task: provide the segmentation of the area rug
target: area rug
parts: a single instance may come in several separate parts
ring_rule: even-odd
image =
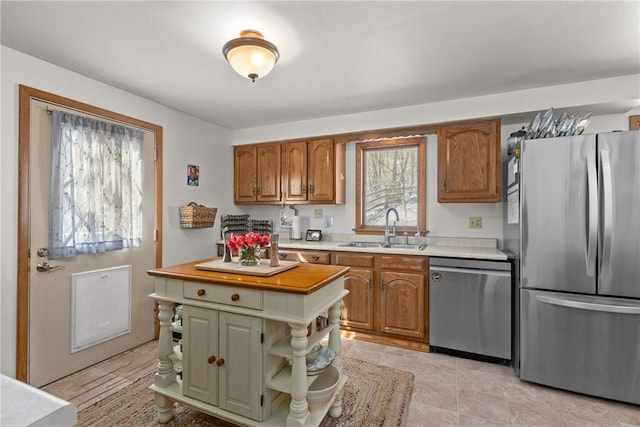
[[[349,358],[343,358],[343,371],[349,378],[344,388],[343,409],[341,418],[335,419],[327,415],[321,423],[321,427],[364,426],[402,426],[407,418],[414,377],[412,373]],[[118,392],[81,411],[78,415],[78,427],[126,426],[137,427],[158,425],[156,409],[153,400],[153,392],[147,388],[153,381],[153,372]],[[181,404],[175,404],[174,409],[175,417],[165,426],[174,427],[182,426],[205,427],[229,427],[231,424],[202,413]]]

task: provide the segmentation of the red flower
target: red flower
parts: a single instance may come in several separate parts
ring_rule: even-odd
[[[238,235],[232,234],[228,241],[228,247],[233,251],[259,246],[266,246],[270,244],[270,238],[268,234],[262,235],[251,231],[244,235]]]

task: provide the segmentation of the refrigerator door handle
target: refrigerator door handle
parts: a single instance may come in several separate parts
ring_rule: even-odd
[[[603,312],[625,314],[631,314],[640,315],[640,307],[624,306],[603,304],[599,304],[575,301],[557,298],[541,295],[536,295],[536,300],[540,302],[554,305],[572,308]]]
[[[600,160],[601,164],[603,189],[602,193],[603,209],[602,217],[603,225],[602,254],[600,262],[600,275],[606,274],[610,266],[611,260],[612,233],[613,229],[613,193],[612,178],[611,163],[608,150],[600,150]]]
[[[595,273],[597,249],[598,206],[597,199],[598,195],[595,156],[587,159],[586,171],[587,173],[587,213],[588,217],[587,222],[587,242],[585,254],[586,266],[586,275],[590,277],[594,277]]]

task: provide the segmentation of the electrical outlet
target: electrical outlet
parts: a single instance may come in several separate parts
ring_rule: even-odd
[[[474,229],[481,229],[482,227],[482,217],[469,217],[469,228]]]
[[[323,209],[319,208],[318,209],[314,209],[314,218],[318,219],[322,219],[324,217],[323,213]]]

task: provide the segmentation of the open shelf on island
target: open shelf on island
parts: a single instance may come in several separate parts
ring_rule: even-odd
[[[270,348],[269,353],[273,355],[278,356],[290,358],[292,357],[291,342],[290,343],[291,337],[287,336],[279,341]],[[311,350],[315,345],[319,342],[333,329],[334,325],[330,325],[319,332],[314,332],[308,339],[307,351]]]

